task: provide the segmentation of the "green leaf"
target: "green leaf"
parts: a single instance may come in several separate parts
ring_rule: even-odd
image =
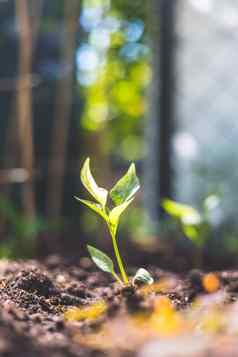
[[[109,221],[110,227],[112,230],[114,235],[115,234],[116,234],[117,229],[119,222],[120,217],[121,215],[134,199],[134,198],[129,199],[131,200],[126,201],[120,205],[117,206],[112,209],[109,214]]]
[[[89,192],[96,200],[98,202],[104,207],[105,207],[107,200],[108,191],[105,189],[98,186],[93,177],[90,168],[90,160],[88,157],[85,161],[81,170],[81,175],[80,175],[82,183],[84,186]]]
[[[200,245],[201,240],[200,239],[200,233],[201,233],[197,226],[191,225],[184,225],[183,224],[182,229],[184,233],[189,239],[195,243],[195,244]]]
[[[136,164],[132,163],[129,168],[127,172],[115,185],[111,190],[110,192],[110,196],[113,202],[117,205],[119,205],[126,201],[130,200],[140,188],[140,185],[138,177],[136,175],[136,170],[135,165]]]
[[[80,201],[82,203],[103,217],[103,218],[106,222],[108,219],[108,218],[104,211],[102,206],[100,204],[87,200],[81,199],[75,196],[74,196],[76,200]]]
[[[99,250],[89,245],[87,245],[88,250],[91,257],[94,263],[102,270],[106,272],[110,273],[114,275],[115,274],[113,262],[106,254]]]
[[[150,273],[145,269],[144,268],[140,268],[136,273],[136,274],[133,279],[133,284],[139,283],[146,284],[150,285],[154,283],[154,280]]]
[[[165,199],[162,203],[162,206],[167,213],[173,217],[176,218],[180,219],[183,224],[187,224],[191,225],[200,224],[202,220],[199,212],[191,206],[183,204],[173,201],[169,199]]]

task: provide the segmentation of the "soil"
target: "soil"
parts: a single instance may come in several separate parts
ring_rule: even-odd
[[[34,357],[43,356],[61,357],[65,356],[76,357],[98,356],[149,357],[160,356],[164,357],[189,356],[201,357],[214,356],[225,357],[238,356],[238,343],[237,339],[238,327],[238,271],[226,271],[209,274],[197,270],[191,271],[187,274],[177,274],[161,270],[156,267],[148,267],[156,282],[152,287],[136,286],[120,287],[108,274],[95,270],[88,258],[83,258],[76,264],[71,264],[56,256],[52,256],[43,262],[33,261],[0,261],[0,356]],[[66,318],[68,311],[72,312],[71,318]],[[81,317],[77,317],[78,311]]]

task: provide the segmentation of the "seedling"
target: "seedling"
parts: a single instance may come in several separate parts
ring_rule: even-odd
[[[211,235],[211,214],[213,210],[219,205],[220,201],[217,195],[212,194],[207,197],[203,202],[203,207],[201,211],[199,211],[193,207],[189,205],[184,204],[168,199],[163,200],[162,206],[167,213],[178,222],[182,230],[186,237],[190,239],[194,244],[200,247],[204,246]]]
[[[167,199],[163,200],[162,205],[164,209],[171,217],[177,221],[181,229],[185,236],[193,242],[197,247],[197,252],[194,260],[197,266],[203,266],[203,250],[205,245],[212,235],[212,221],[211,217],[212,215],[212,211],[219,205],[220,201],[218,196],[211,194],[203,201],[203,205],[202,210],[199,211],[193,207],[185,204],[180,203]]]
[[[115,255],[118,267],[119,273],[116,273],[112,259],[98,249],[90,245],[87,246],[90,255],[94,263],[102,270],[109,273],[121,284],[129,285],[129,279],[125,269],[124,264],[119,251],[117,240],[117,232],[121,214],[122,214],[134,199],[136,192],[139,190],[140,186],[139,180],[136,174],[136,170],[134,162],[131,164],[127,172],[115,185],[110,191],[98,186],[91,172],[90,165],[90,159],[87,158],[82,167],[80,176],[83,185],[93,197],[95,201],[86,200],[76,197],[75,198],[82,203],[101,216],[106,223],[110,234]],[[154,282],[149,272],[142,268],[140,268],[133,279],[133,284],[140,282],[150,284]],[[109,208],[107,204],[109,197],[114,207]]]

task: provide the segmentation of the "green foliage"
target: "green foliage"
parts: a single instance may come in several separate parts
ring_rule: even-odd
[[[82,25],[85,37],[84,48],[90,49],[97,60],[97,65],[91,69],[79,68],[79,80],[85,100],[84,112],[80,124],[87,134],[106,132],[104,140],[99,143],[101,151],[109,153],[120,160],[137,160],[142,158],[144,154],[143,145],[143,128],[141,119],[146,115],[146,94],[151,75],[150,62],[150,55],[146,22],[146,3],[142,0],[138,0],[130,2],[118,0],[109,2],[102,0],[94,2],[88,0],[83,2],[82,9],[82,17],[94,9],[96,16],[92,25],[89,21],[88,26]],[[100,39],[100,33],[105,37]]]
[[[40,233],[45,230],[49,227],[43,218],[39,217],[39,216],[33,219],[26,217],[22,214],[19,211],[12,203],[10,200],[0,197],[0,215],[3,220],[5,224],[10,226],[9,233],[5,240],[1,243],[0,250],[0,258],[9,258],[13,259],[18,258],[28,258],[32,257],[34,251],[35,245],[35,237]]]
[[[187,237],[192,240],[195,244],[199,245],[203,245],[203,239],[201,236],[201,232],[202,218],[199,212],[191,206],[180,203],[167,199],[165,199],[162,203],[163,208],[168,214],[179,222],[181,226],[182,230]]]
[[[199,224],[201,221],[201,217],[199,212],[191,206],[183,204],[167,199],[165,199],[162,204],[162,205],[166,212],[170,214],[172,216],[179,219],[185,224],[189,223],[192,224]]]
[[[214,208],[216,208],[220,201],[219,200],[218,196],[213,194],[208,196],[203,202],[203,208],[201,212],[194,208],[188,205],[176,202],[169,199],[163,199],[162,206],[167,213],[179,223],[184,234],[192,241],[198,246],[202,247],[207,241],[211,235],[211,214]]]
[[[110,192],[110,197],[115,205],[112,209],[106,206],[107,202],[108,192],[107,190],[98,186],[92,175],[90,167],[90,160],[88,157],[84,163],[81,170],[81,179],[84,186],[88,191],[97,201],[97,203],[75,197],[79,201],[84,204],[102,217],[106,223],[111,236],[113,247],[121,277],[118,276],[115,272],[112,260],[104,253],[93,247],[88,245],[88,249],[92,259],[97,266],[102,270],[112,274],[116,280],[127,285],[129,282],[118,247],[116,236],[121,214],[123,213],[133,200],[136,192],[138,191],[140,186],[138,176],[137,178],[135,165],[131,164],[127,172],[115,185]],[[150,280],[143,269],[144,275],[144,283],[148,283]],[[142,276],[143,274],[138,274]]]

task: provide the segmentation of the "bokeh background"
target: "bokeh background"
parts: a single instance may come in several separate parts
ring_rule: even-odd
[[[0,0],[0,241],[0,253],[3,258],[42,257],[49,254],[84,255],[86,242],[93,241],[109,250],[110,243],[100,219],[73,200],[74,195],[86,196],[79,179],[80,168],[84,159],[91,156],[93,172],[100,184],[109,187],[125,172],[131,161],[135,162],[142,187],[136,203],[123,218],[120,233],[120,243],[133,264],[138,259],[180,269],[193,265],[193,244],[183,236],[174,222],[165,216],[161,208],[161,199],[169,197],[200,208],[207,195],[215,195],[220,201],[212,215],[210,240],[204,249],[206,266],[223,267],[237,262],[238,251],[237,224],[238,180],[237,167],[238,107],[237,95],[238,89],[237,52],[238,5],[235,0],[218,1],[212,0],[127,0]]]

